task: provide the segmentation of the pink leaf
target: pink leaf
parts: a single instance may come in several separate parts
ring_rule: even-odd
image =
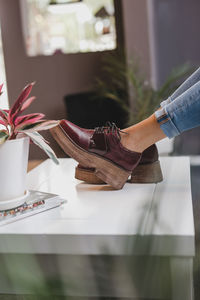
[[[0,119],[1,117],[3,121],[4,120],[7,124],[8,122],[8,112],[7,114],[6,110],[1,110],[0,108]]]
[[[28,98],[23,104],[21,108],[20,114],[21,113],[30,106],[30,104],[37,98],[33,96],[33,97]]]
[[[6,127],[7,126],[6,122],[0,119],[0,124]]]
[[[23,104],[29,95],[31,91],[34,84],[35,83],[31,83],[27,85],[23,90],[16,101],[15,102],[11,108],[9,112],[9,117],[11,124],[16,115],[20,113],[21,108]]]
[[[35,123],[32,123],[21,126],[23,125],[19,124],[17,130],[19,132],[21,132],[26,130],[30,130],[31,128],[31,131],[35,131],[35,130],[34,128],[43,122],[42,121],[42,120]]]
[[[38,124],[32,128],[28,129],[23,128],[25,129],[22,130],[30,132],[39,131],[46,130],[54,127],[58,125],[60,121],[51,120],[49,121],[44,121]]]
[[[36,127],[37,123],[38,125],[39,119],[35,118],[34,119],[30,119],[23,122],[19,124],[15,127],[15,131],[18,130],[19,130],[25,126],[28,125],[35,125]]]
[[[29,114],[18,117],[17,116],[14,122],[15,125],[18,125],[23,123],[27,121],[31,121],[31,123],[34,123],[41,119],[45,117],[45,115],[40,113],[32,113],[34,114]]]
[[[41,123],[39,119],[37,121],[35,117],[34,122],[32,119],[24,121],[25,122],[21,123],[15,127],[15,132],[18,131],[24,130],[24,128],[28,128],[27,129],[36,127],[37,125]]]

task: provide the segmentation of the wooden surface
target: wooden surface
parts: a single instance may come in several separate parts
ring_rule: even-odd
[[[36,167],[44,161],[45,160],[30,160],[28,163],[28,172],[35,168]]]

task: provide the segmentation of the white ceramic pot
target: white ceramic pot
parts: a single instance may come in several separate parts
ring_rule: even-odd
[[[20,205],[25,201],[25,197],[27,193],[26,188],[26,177],[28,160],[29,148],[29,137],[24,137],[13,140],[7,140],[4,144],[0,145],[0,210],[10,209],[16,207]]]

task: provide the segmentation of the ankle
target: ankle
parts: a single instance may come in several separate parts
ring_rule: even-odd
[[[158,141],[166,137],[164,133],[161,129],[158,123],[154,114],[148,118],[143,121],[123,130],[126,133],[122,134],[121,135],[121,142],[124,147],[132,151],[138,152],[142,152],[147,148]]]
[[[140,153],[144,151],[145,149],[142,143],[141,137],[140,136],[137,131],[132,128],[131,132],[130,133],[128,129],[122,130],[125,132],[121,134],[121,143],[123,146],[129,150]]]

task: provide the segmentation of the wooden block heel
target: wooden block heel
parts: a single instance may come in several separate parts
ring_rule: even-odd
[[[116,189],[122,189],[130,174],[126,171],[115,166],[113,167],[108,169],[102,168],[98,169],[98,167],[95,172],[96,176],[100,178],[102,181],[107,183],[114,187]]]
[[[105,184],[105,182],[95,175],[95,171],[91,171],[89,168],[89,170],[84,168],[76,167],[75,172],[75,178],[79,180],[83,181],[89,184]]]
[[[129,176],[131,172],[127,171],[123,169],[106,159],[102,158],[95,154],[86,151],[73,142],[68,135],[64,132],[60,126],[56,126],[50,130],[52,135],[61,147],[69,156],[73,158],[81,164],[87,167],[95,168],[96,171],[95,174],[106,183],[110,184],[110,185],[116,189],[122,189]]]
[[[157,161],[152,163],[146,164],[139,164],[135,169],[131,176],[131,179],[128,181],[131,183],[157,183],[162,181],[163,179],[160,163],[161,162]]]

